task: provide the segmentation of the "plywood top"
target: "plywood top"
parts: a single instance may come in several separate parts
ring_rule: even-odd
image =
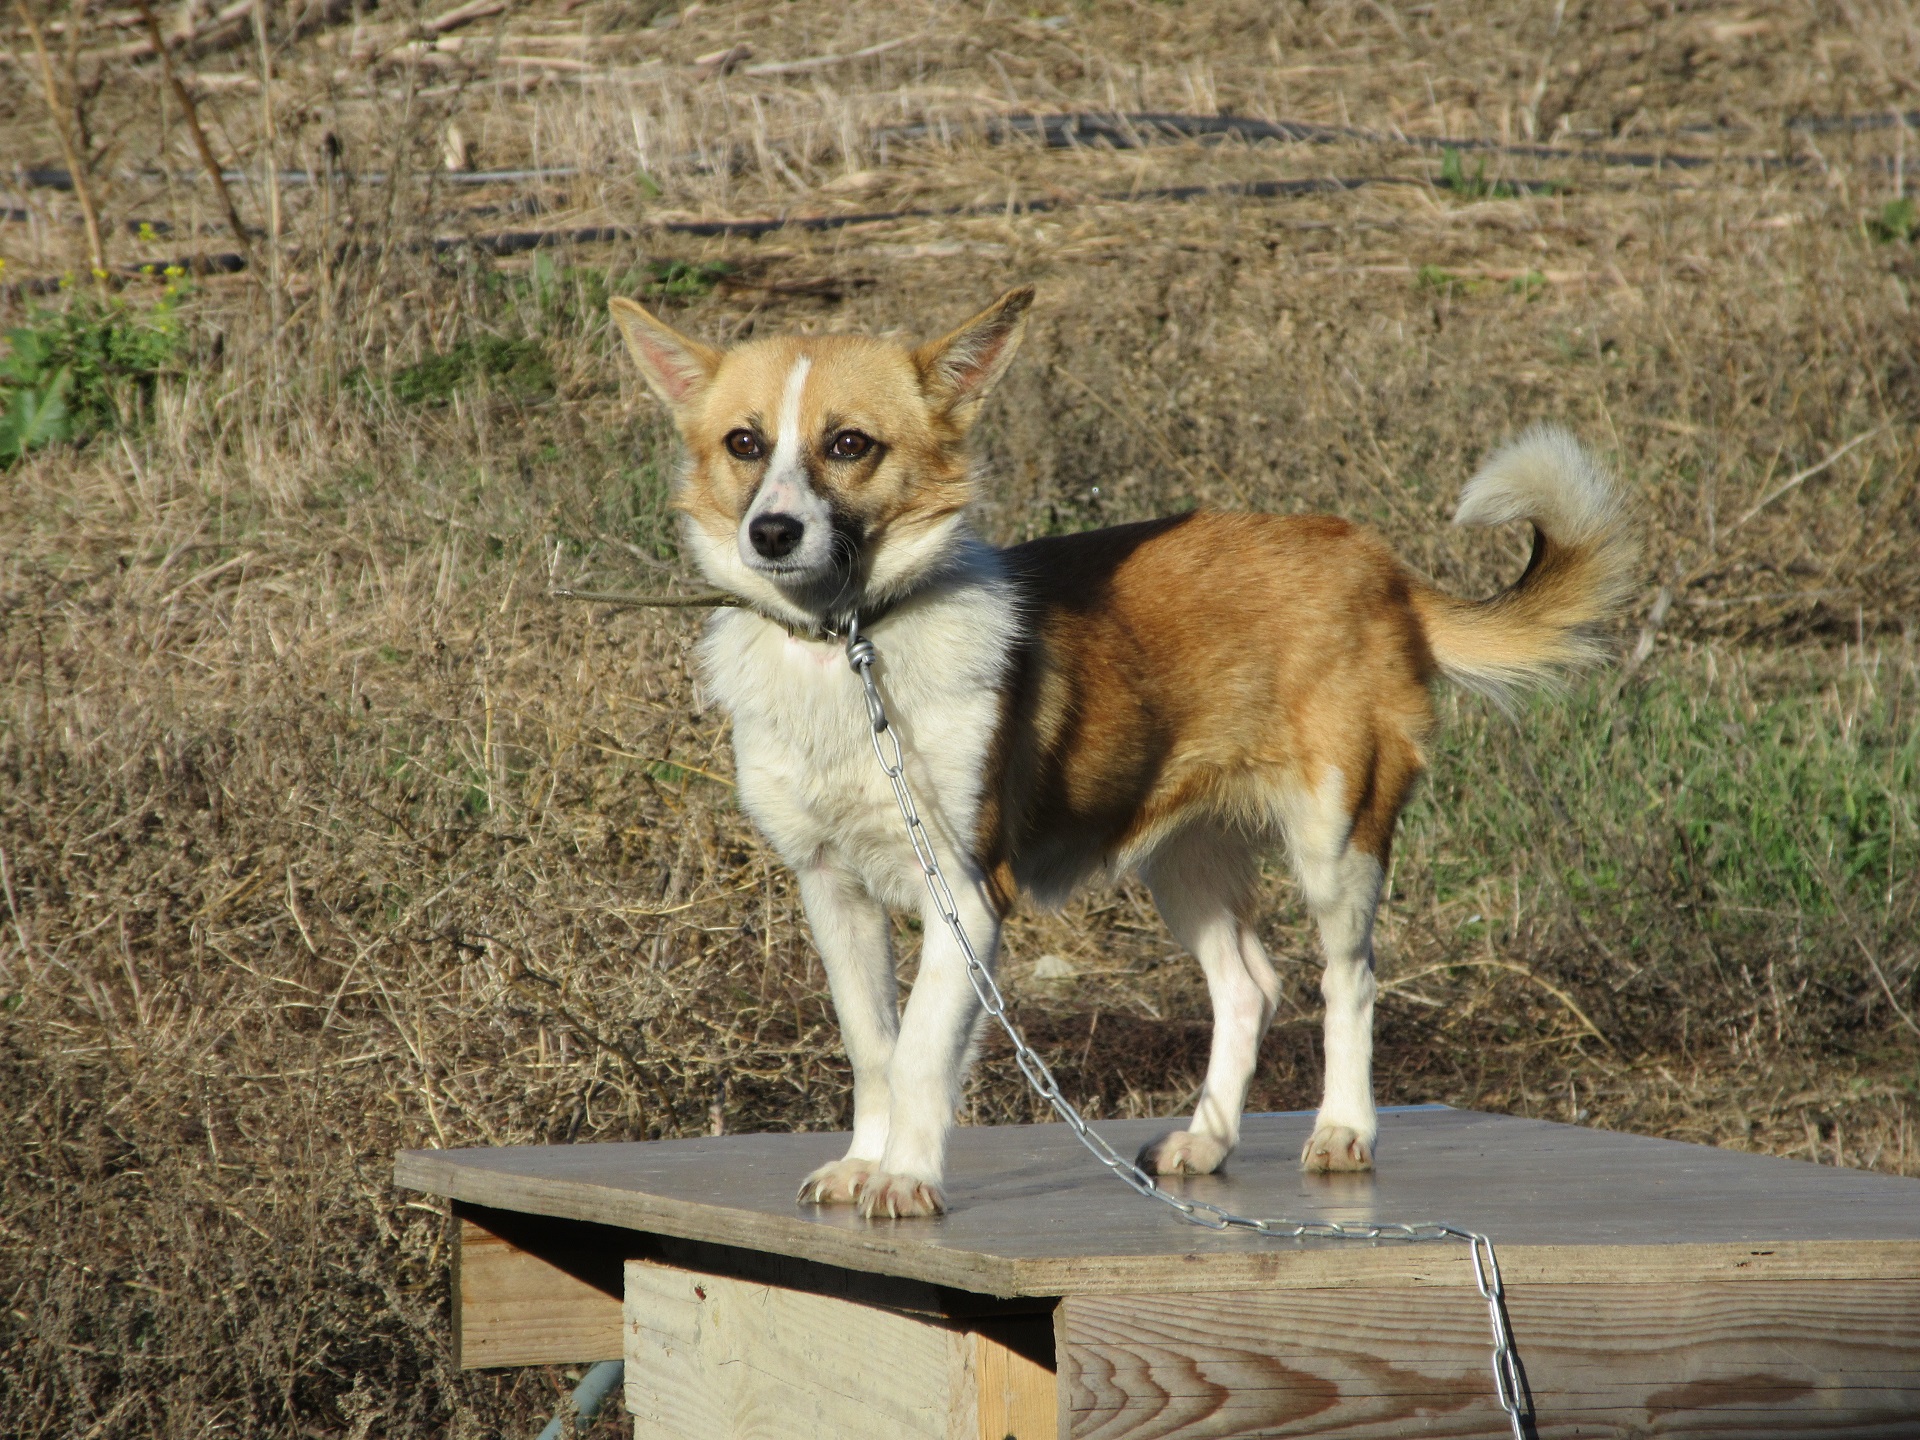
[[[395,1166],[398,1184],[472,1203],[750,1249],[999,1296],[1250,1288],[1276,1284],[1398,1286],[1471,1284],[1463,1245],[1298,1241],[1201,1231],[1107,1175],[1060,1124],[956,1129],[948,1162],[950,1214],[931,1220],[863,1221],[844,1208],[819,1209],[795,1203],[799,1178],[845,1151],[845,1134],[754,1135],[677,1141],[403,1152]],[[1509,1283],[1625,1283],[1782,1276],[1920,1277],[1920,1181],[1539,1121],[1433,1107],[1383,1111],[1375,1175],[1315,1177],[1300,1173],[1296,1158],[1312,1123],[1309,1115],[1248,1116],[1241,1147],[1223,1174],[1173,1183],[1175,1190],[1252,1215],[1366,1221],[1443,1220],[1493,1236]],[[1103,1121],[1096,1128],[1127,1154],[1165,1129],[1167,1121]]]

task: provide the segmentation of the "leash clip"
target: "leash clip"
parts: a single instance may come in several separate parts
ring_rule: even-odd
[[[877,661],[877,650],[872,641],[860,633],[859,621],[857,615],[849,619],[846,632],[845,652],[850,667],[862,682],[866,706],[873,733],[877,735],[887,731],[889,722],[871,673],[872,667]]]

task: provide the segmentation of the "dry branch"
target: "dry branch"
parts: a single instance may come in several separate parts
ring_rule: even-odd
[[[923,37],[909,36],[878,43],[852,52],[817,56],[786,62],[775,62],[741,68],[739,73],[746,76],[770,76],[810,72],[880,55],[912,43]]]
[[[42,30],[27,0],[15,0],[15,8],[31,38],[37,59],[44,101],[67,167],[78,203],[81,207],[87,234],[91,269],[96,284],[104,285],[106,266],[103,236],[86,165],[77,150],[68,130],[67,109],[61,98]]]
[[[1757,501],[1728,528],[1729,535],[1743,527],[1768,506],[1806,481],[1821,474],[1859,445],[1888,429],[1893,422],[1888,421],[1856,436],[1814,464],[1798,472],[1768,492]]]
[[[178,104],[205,171],[215,188],[231,231],[244,249],[251,250],[251,241],[242,222],[223,173],[200,122],[194,99],[181,81],[163,37],[149,0],[138,0],[139,11],[155,53],[160,57],[165,77]]]

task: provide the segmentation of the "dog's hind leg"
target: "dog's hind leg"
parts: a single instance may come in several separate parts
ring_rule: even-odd
[[[1372,933],[1392,830],[1402,800],[1420,769],[1419,754],[1411,743],[1391,736],[1366,762],[1364,783],[1356,787],[1337,769],[1328,770],[1319,787],[1288,807],[1287,825],[1294,865],[1306,903],[1318,925],[1326,957],[1321,987],[1324,1000],[1325,1083],[1314,1129],[1302,1152],[1302,1166],[1311,1172],[1362,1171],[1372,1169],[1378,1124],[1371,1082],[1373,1012],[1376,993]]]
[[[1196,826],[1167,841],[1142,869],[1157,906],[1175,939],[1196,957],[1206,978],[1214,1015],[1209,1065],[1193,1118],[1186,1129],[1172,1131],[1147,1145],[1138,1158],[1142,1167],[1155,1174],[1205,1174],[1217,1170],[1238,1143],[1241,1116],[1262,1039],[1278,1002],[1279,979],[1258,937],[1243,918],[1257,879],[1257,860],[1247,839],[1207,826]]]
[[[854,1127],[847,1156],[816,1169],[800,1185],[800,1200],[819,1204],[854,1204],[879,1167],[888,1142],[891,1093],[889,1081],[897,1030],[897,986],[887,913],[854,875],[824,858],[798,868],[799,886],[814,941],[823,959],[854,1082]]]

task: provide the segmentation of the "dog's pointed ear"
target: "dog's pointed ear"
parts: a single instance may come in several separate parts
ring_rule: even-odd
[[[677,331],[631,299],[616,296],[609,301],[610,311],[634,360],[651,389],[678,416],[688,409],[708,386],[722,361],[720,352]]]
[[[1028,312],[1035,296],[1032,286],[1025,286],[1010,291],[948,335],[920,346],[911,353],[929,399],[964,428],[973,423],[983,401],[1008,367],[1024,333]]]

